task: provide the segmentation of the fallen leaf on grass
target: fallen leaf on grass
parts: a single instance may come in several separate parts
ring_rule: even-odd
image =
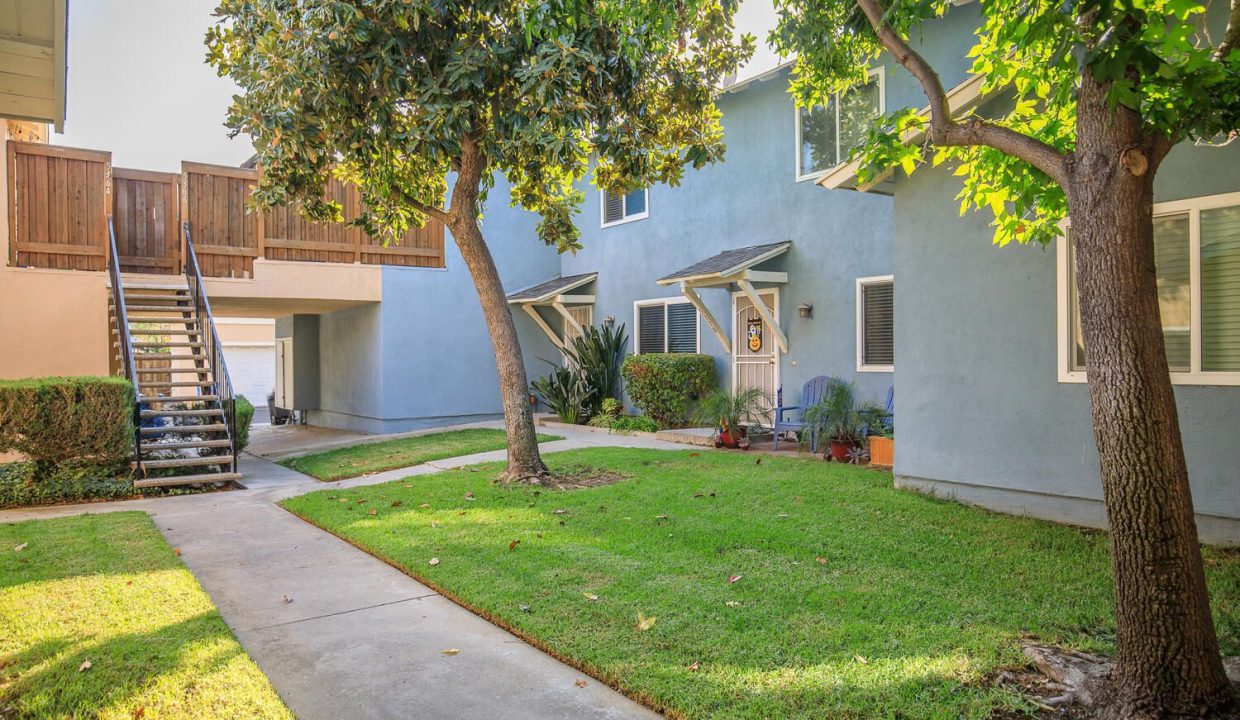
[[[755,464],[757,465],[761,465],[762,463],[762,459],[760,456],[758,459],[757,457]]]
[[[728,577],[727,581],[730,585],[742,579],[742,575],[736,574],[738,575],[732,575]]]
[[[816,560],[820,565],[826,565],[828,561],[823,557],[817,557]]]
[[[439,558],[435,557],[434,557],[429,560],[428,564],[431,566],[436,566],[441,563],[440,562]]]
[[[464,499],[468,500],[469,501],[473,501],[476,499],[474,494],[471,490],[464,495]]]
[[[783,518],[787,518],[791,516],[787,513],[779,513],[776,517]]]
[[[599,595],[587,592],[582,592],[583,596],[587,599],[591,601],[596,601],[599,599]]]
[[[653,616],[647,617],[639,610],[637,613],[637,628],[642,631],[647,631],[655,624],[657,617]]]
[[[419,505],[419,508],[424,509],[428,509],[432,506],[428,503],[423,503]]]
[[[694,661],[691,665],[687,666],[687,669],[691,672],[697,672],[700,666],[699,662]]]
[[[23,550],[28,546],[28,542],[24,542],[14,547],[14,552],[19,552]]]
[[[742,604],[738,601],[726,601],[725,604],[728,607],[738,607]]]
[[[78,669],[79,672],[84,672],[92,668],[92,664],[90,660],[84,660],[81,664]]]
[[[587,682],[583,679],[578,679],[575,683],[576,687],[580,688],[584,688],[587,686]]]
[[[391,507],[399,507],[402,505],[402,501],[398,500],[396,500],[391,503]]]
[[[705,497],[705,493],[695,493],[692,498],[698,498]]]
[[[858,654],[859,655],[854,655],[854,659],[859,663],[864,665],[868,665],[868,659]]]
[[[657,523],[658,522],[663,522],[668,520],[670,516],[666,515],[659,515],[655,517]]]
[[[441,650],[441,654],[448,656],[454,656],[459,654],[460,650],[456,648],[450,648],[442,651]]]
[[[519,607],[520,611],[523,612],[527,613],[531,612],[531,608],[530,606],[525,604],[520,604]]]
[[[340,497],[339,502],[344,503],[348,503],[350,499],[346,498],[341,498]]]
[[[142,705],[134,710],[133,716],[134,720],[139,720],[145,717],[145,709]]]
[[[521,542],[518,538],[509,543],[508,547],[509,551],[515,550],[516,546]]]
[[[698,457],[700,456],[700,452],[690,452],[687,457]]]
[[[552,511],[552,514],[559,515],[567,514],[569,510],[565,509],[556,509]]]
[[[437,520],[432,520],[431,525],[432,528],[438,528],[440,524]]]
[[[182,551],[180,547],[175,547],[174,550],[175,555],[179,557],[182,555]]]
[[[377,510],[375,509],[370,509],[369,511],[369,515],[373,516],[377,516]]]

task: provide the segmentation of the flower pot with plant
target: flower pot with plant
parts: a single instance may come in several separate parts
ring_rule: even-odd
[[[873,426],[886,415],[885,410],[874,402],[858,402],[855,384],[838,378],[832,378],[820,402],[806,411],[804,421],[808,429],[818,433],[829,440],[825,455],[839,462],[859,463],[864,451],[858,452],[867,433],[868,428]]]
[[[869,431],[869,448],[870,464],[888,467],[894,466],[894,426],[891,418],[888,414],[879,422],[870,426]]]
[[[770,396],[762,388],[749,387],[733,392],[720,389],[709,394],[700,401],[695,415],[698,422],[715,426],[717,430],[716,437],[716,447],[723,447],[747,449],[749,445],[747,437],[750,427],[760,427],[770,410],[772,402]]]

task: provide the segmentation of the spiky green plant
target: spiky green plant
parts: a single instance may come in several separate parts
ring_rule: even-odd
[[[876,402],[858,402],[855,383],[838,378],[831,378],[822,399],[805,412],[804,422],[809,430],[815,431],[826,438],[842,442],[858,442],[863,438],[867,427],[880,425],[886,417],[886,410]]]
[[[771,396],[764,389],[757,387],[746,387],[733,392],[722,389],[715,390],[700,401],[694,419],[703,424],[731,429],[745,427],[762,427],[772,406]]]

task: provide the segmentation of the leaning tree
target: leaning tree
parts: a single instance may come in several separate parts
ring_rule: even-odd
[[[591,171],[595,185],[618,194],[655,183],[677,184],[687,164],[696,168],[721,159],[724,147],[713,91],[752,51],[753,39],[733,33],[734,0],[551,0],[535,3],[512,0],[222,0],[207,39],[210,61],[242,89],[230,108],[227,125],[252,139],[264,169],[252,198],[259,207],[299,202],[308,218],[340,222],[341,207],[322,198],[331,173],[358,186],[366,211],[355,221],[371,233],[396,237],[434,217],[447,226],[474,281],[496,357],[508,439],[507,480],[535,478],[547,472],[537,446],[522,355],[510,310],[480,222],[487,196],[501,174],[507,181],[512,204],[541,215],[537,237],[562,252],[580,247],[573,217],[584,197],[579,186]]]
[[[1160,321],[1154,262],[1153,180],[1161,162],[1179,141],[1229,139],[1240,125],[1240,1],[1210,9],[1193,0],[989,0],[982,2],[971,71],[984,77],[983,91],[1003,93],[987,110],[954,117],[938,72],[916,48],[934,41],[935,29],[923,25],[948,11],[951,0],[776,0],[781,19],[771,38],[781,49],[798,54],[793,93],[805,104],[863,82],[867,67],[885,52],[914,77],[928,98],[928,116],[908,108],[881,117],[858,152],[863,180],[900,165],[909,174],[925,163],[957,162],[964,178],[961,201],[994,213],[995,242],[1051,243],[1070,215],[1089,390],[1112,548],[1117,620],[1117,656],[1110,686],[1116,700],[1107,712],[1123,718],[1197,717],[1234,706],[1209,608],[1188,477]],[[924,131],[925,143],[908,142],[917,130]]]

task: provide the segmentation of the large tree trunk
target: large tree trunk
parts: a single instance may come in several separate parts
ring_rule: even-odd
[[[492,342],[497,365],[507,434],[508,462],[505,479],[510,481],[539,478],[548,472],[540,456],[533,419],[533,410],[528,398],[528,383],[516,329],[494,261],[474,215],[461,218],[452,228],[453,236],[474,281]]]
[[[1124,108],[1108,109],[1105,87],[1085,76],[1079,98],[1077,147],[1068,192],[1095,438],[1100,456],[1102,487],[1110,526],[1117,619],[1117,657],[1108,714],[1119,719],[1199,717],[1223,710],[1234,698],[1223,668],[1210,611],[1175,398],[1169,376],[1159,312],[1154,259],[1152,210],[1154,172],[1166,148],[1143,131],[1138,115]]]

